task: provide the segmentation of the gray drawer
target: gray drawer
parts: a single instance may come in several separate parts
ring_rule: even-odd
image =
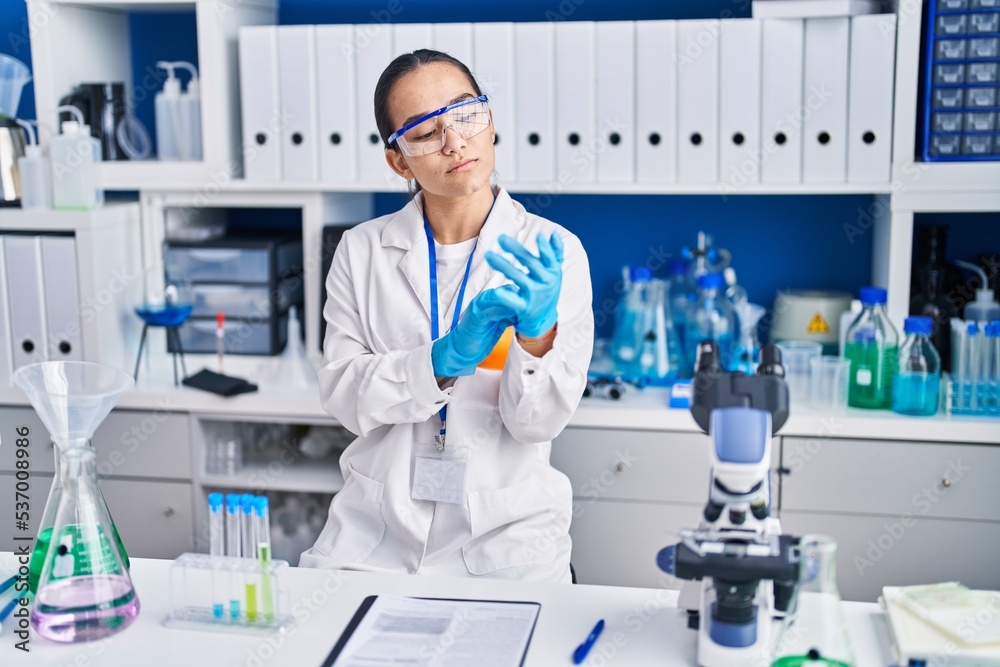
[[[963,105],[963,89],[959,88],[934,88],[932,95],[932,108],[937,109],[960,109]]]
[[[303,285],[301,279],[293,278],[279,283],[273,294],[268,285],[196,284],[192,286],[192,317],[214,317],[219,312],[223,312],[227,318],[243,318],[270,317],[275,312],[285,312],[291,304],[301,303],[303,295]]]
[[[931,143],[930,152],[934,155],[955,155],[959,154],[961,147],[961,137],[958,135],[937,135],[931,137]]]
[[[956,60],[966,58],[967,44],[966,40],[938,40],[935,45],[935,59],[940,60]]]
[[[967,73],[967,82],[973,84],[994,83],[998,81],[998,68],[1000,64],[993,62],[969,63]]]
[[[100,481],[101,490],[129,557],[172,559],[185,552],[193,551],[194,525],[192,506],[192,485],[183,483],[112,480]]]
[[[934,65],[933,70],[933,83],[936,85],[951,85],[965,83],[965,65],[960,63],[953,64],[942,64]]]
[[[977,87],[966,89],[966,96],[965,105],[969,108],[986,108],[996,106],[997,102],[997,87]]]
[[[937,9],[940,11],[967,9],[969,0],[937,0]]]
[[[938,37],[946,37],[964,35],[967,29],[967,16],[964,14],[951,15],[947,14],[937,16],[937,20],[935,28],[935,35]]]
[[[287,329],[288,315],[278,317],[246,319],[226,319],[224,327],[224,350],[226,354],[267,355],[279,354],[283,350],[287,340]],[[191,318],[178,328],[182,347],[185,352],[214,354],[217,350],[217,341],[216,334],[217,324],[215,319],[201,319]],[[169,351],[174,351],[172,346],[168,346]]]
[[[551,459],[553,466],[567,474],[573,486],[575,496],[585,502],[603,498],[703,504],[707,499],[710,439],[703,434],[582,428],[568,428],[553,441]]]
[[[993,37],[991,38],[977,38],[969,40],[968,49],[968,58],[996,58],[1000,49],[1000,39]]]
[[[995,12],[991,13],[975,13],[969,15],[968,26],[967,30],[969,34],[980,34],[995,33],[1000,31],[1000,13]]]
[[[157,412],[114,410],[98,428],[91,442],[96,449],[98,474],[104,476],[125,476],[191,479],[191,467],[187,416]],[[0,446],[0,471],[15,471],[15,446],[7,447],[7,431],[18,425],[27,425],[29,429],[31,473],[54,473],[54,449],[47,431],[32,408],[0,408],[0,421],[4,426],[4,446]]]
[[[996,116],[998,115],[993,112],[967,112],[965,115],[965,127],[967,131],[974,132],[988,132],[993,131],[996,127]]]
[[[932,132],[948,132],[946,133],[960,132],[963,127],[963,114],[960,112],[945,112],[941,113],[932,113],[931,118]]]
[[[783,478],[781,490],[781,510],[891,515],[1000,521],[1000,486],[995,481],[1000,465],[1000,446],[972,445],[784,437],[782,441],[782,464],[792,472]]]

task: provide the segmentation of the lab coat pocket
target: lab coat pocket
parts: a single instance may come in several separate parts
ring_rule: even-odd
[[[383,538],[386,528],[381,509],[384,495],[384,485],[359,473],[352,464],[348,463],[350,473],[342,490],[335,497],[331,513],[331,520],[336,515],[339,525],[332,521],[327,526],[322,537],[317,546],[331,558],[341,563],[355,563],[364,561],[374,550]],[[329,531],[334,534],[326,535]]]
[[[486,575],[506,568],[548,564],[555,560],[561,540],[567,538],[568,522],[559,521],[558,507],[549,493],[542,492],[535,476],[519,484],[491,491],[468,493],[472,534],[473,538],[463,549],[463,556],[469,572],[474,575]]]

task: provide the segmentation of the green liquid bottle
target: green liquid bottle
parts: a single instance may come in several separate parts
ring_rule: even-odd
[[[848,387],[848,404],[852,407],[871,409],[892,409],[892,384],[898,369],[898,333],[891,323],[885,310],[886,290],[881,288],[868,287],[861,290],[862,311],[851,325],[847,333],[844,355],[851,363]]]

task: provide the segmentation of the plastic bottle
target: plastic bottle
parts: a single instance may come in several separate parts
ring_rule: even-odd
[[[893,411],[901,414],[923,416],[933,415],[937,412],[940,392],[940,357],[929,338],[935,326],[931,318],[924,316],[912,316],[905,319],[904,328],[907,337],[899,350],[898,367],[898,374],[893,383]]]
[[[197,70],[193,64],[186,62],[175,62],[174,67],[186,69],[190,72],[191,76],[184,92],[180,95],[179,108],[180,131],[178,136],[179,160],[200,161],[202,157],[202,137],[200,91],[200,87]]]
[[[726,287],[725,279],[721,273],[708,273],[698,277],[698,300],[692,310],[686,329],[685,351],[687,355],[686,367],[693,370],[695,365],[698,346],[701,341],[709,339],[717,342],[723,367],[730,371],[735,365],[736,358],[735,341],[736,343],[737,320],[731,305],[723,293]]]
[[[16,118],[17,123],[24,127],[31,142],[25,147],[25,155],[18,158],[17,164],[21,189],[21,209],[52,208],[51,163],[42,153],[41,148],[37,143],[37,137],[32,123]]]
[[[852,407],[875,409],[890,409],[892,405],[892,383],[897,371],[899,336],[889,319],[885,309],[887,296],[885,288],[867,287],[861,289],[862,311],[849,328],[845,348],[845,357],[852,361],[848,392],[848,404]]]
[[[100,155],[100,142],[90,136],[89,127],[83,124],[83,115],[76,106],[67,105],[58,107],[57,111],[71,112],[77,120],[64,121],[61,126],[62,133],[50,141],[50,154],[52,169],[52,192],[53,204],[56,209],[85,210],[92,209],[103,200],[103,194],[96,186],[95,164]]]
[[[176,64],[172,62],[160,61],[156,66],[167,70],[168,76],[164,83],[163,90],[157,93],[155,97],[155,116],[157,153],[160,160],[181,160],[181,146],[183,134],[183,125],[181,105],[181,87],[180,80],[176,78],[174,71]]]
[[[984,270],[976,264],[959,260],[957,264],[978,274],[981,281],[981,287],[975,293],[975,301],[965,304],[964,317],[965,321],[989,322],[1000,318],[1000,304],[996,303],[994,290],[990,289],[987,276]]]

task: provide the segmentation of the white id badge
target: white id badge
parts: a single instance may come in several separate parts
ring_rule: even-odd
[[[438,451],[434,443],[417,443],[415,447],[415,457],[411,495],[411,499],[458,504],[464,504],[466,500],[466,472],[469,451],[467,447],[446,447],[444,451]]]

